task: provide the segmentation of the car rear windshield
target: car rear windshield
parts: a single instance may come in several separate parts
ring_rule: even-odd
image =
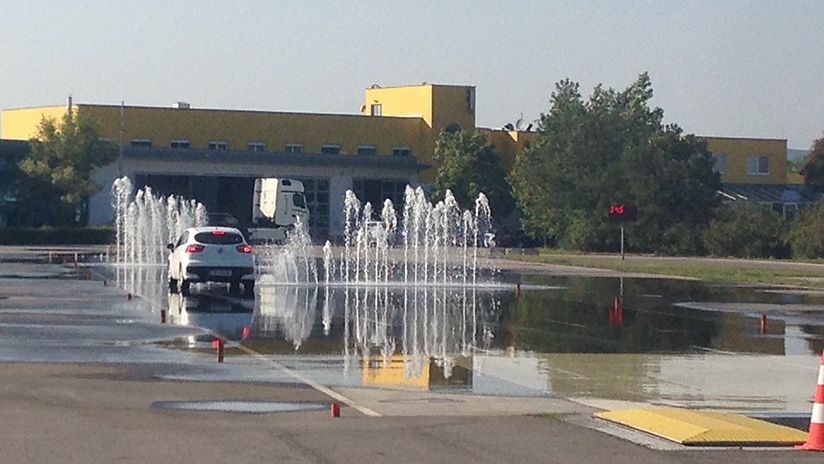
[[[242,236],[238,234],[228,232],[220,234],[216,234],[212,232],[202,232],[195,235],[194,240],[203,244],[211,244],[228,245],[239,244],[243,242]]]

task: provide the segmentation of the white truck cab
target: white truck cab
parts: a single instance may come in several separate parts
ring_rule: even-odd
[[[286,238],[286,231],[292,229],[299,218],[305,225],[308,221],[309,214],[304,195],[304,187],[301,181],[289,179],[267,178],[260,178],[255,180],[252,210],[252,225],[248,230],[249,241],[253,243],[282,243]]]

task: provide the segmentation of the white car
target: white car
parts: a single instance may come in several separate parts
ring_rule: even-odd
[[[237,228],[209,226],[186,229],[175,244],[166,245],[171,252],[169,256],[169,292],[188,294],[191,282],[230,282],[230,293],[237,293],[242,283],[245,294],[250,297],[253,293],[255,280],[252,248]]]

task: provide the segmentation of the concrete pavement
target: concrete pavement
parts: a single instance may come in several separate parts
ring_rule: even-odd
[[[177,462],[413,463],[428,462],[472,463],[529,462],[657,463],[684,462],[818,462],[820,455],[791,450],[684,450],[672,447],[667,451],[640,446],[595,429],[591,408],[559,398],[489,397],[389,389],[335,388],[336,392],[380,413],[383,417],[367,417],[346,406],[340,419],[332,419],[327,411],[257,414],[163,410],[152,406],[159,401],[225,400],[331,402],[323,392],[302,384],[167,380],[169,373],[198,367],[197,356],[171,353],[151,345],[154,339],[191,335],[191,329],[162,326],[153,317],[138,318],[139,300],[127,304],[124,293],[57,265],[31,264],[15,255],[14,262],[0,260],[0,319],[0,359],[17,360],[0,364],[0,463]]]

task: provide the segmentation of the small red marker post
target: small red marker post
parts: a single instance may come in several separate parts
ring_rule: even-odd
[[[213,340],[212,344],[217,350],[217,363],[223,363],[224,359],[225,343],[222,338],[218,338]]]
[[[520,283],[516,283],[515,292],[515,297],[518,298],[520,297],[521,293],[521,287]]]
[[[339,418],[340,416],[340,404],[337,402],[333,402],[330,409],[331,411],[331,417],[335,418]]]
[[[165,308],[161,308],[160,311],[160,319],[162,324],[166,323],[166,310]]]
[[[764,336],[767,332],[767,319],[766,314],[762,313],[760,317],[760,334]]]

